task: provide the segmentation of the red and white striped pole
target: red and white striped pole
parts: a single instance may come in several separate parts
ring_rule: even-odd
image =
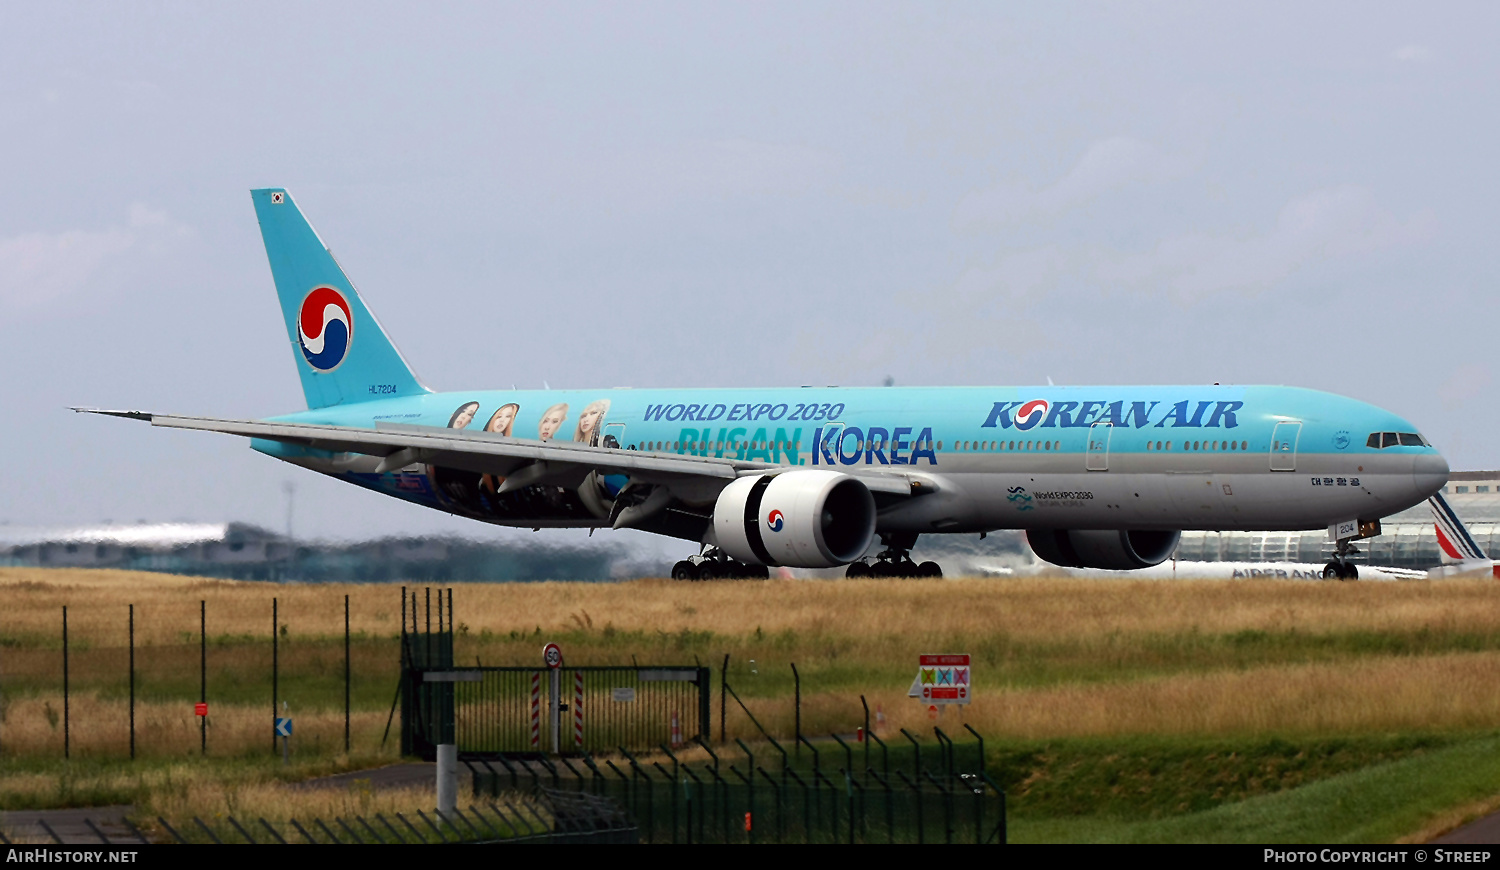
[[[574,738],[575,748],[581,751],[584,743],[583,720],[584,678],[583,673],[575,670],[574,685],[573,715],[574,723]]]
[[[540,714],[541,672],[533,672],[531,686],[530,727],[530,745],[534,751],[539,748],[540,738]]]
[[[671,745],[675,747],[682,745],[682,734],[679,715],[677,711],[674,710],[671,715],[670,724],[670,735]]]

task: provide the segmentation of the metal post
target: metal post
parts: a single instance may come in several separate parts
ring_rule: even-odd
[[[920,745],[914,736],[909,733],[904,727],[899,731],[914,745],[914,777],[919,781],[921,776],[921,749]]]
[[[206,600],[200,600],[200,702],[206,704]],[[200,730],[201,754],[206,756],[206,726],[207,716],[200,717]]]
[[[560,668],[552,667],[549,671],[549,700],[552,755],[560,755],[561,707],[561,693]]]
[[[63,606],[62,611],[63,668],[64,719],[65,759],[70,757],[70,715],[68,625],[67,620],[67,606]]]
[[[132,761],[136,756],[135,707],[135,680],[134,657],[134,634],[133,603],[129,607],[129,658],[128,662],[129,676],[129,718],[130,740],[130,757]]]
[[[344,694],[345,708],[344,738],[346,756],[350,751],[350,685],[351,679],[349,597],[346,593],[344,597],[345,647],[345,666],[344,670],[345,682],[345,690]]]
[[[979,767],[979,771],[982,776],[987,773],[987,765],[984,750],[984,739],[971,725],[965,724],[965,729],[975,736],[978,743]]]
[[[427,638],[426,651],[426,659],[423,666],[432,666],[430,655],[431,631],[431,587],[425,587],[425,626]]]
[[[720,740],[721,744],[727,742],[726,728],[727,694],[727,672],[730,658],[730,654],[725,654],[722,668],[721,669],[721,690],[720,694],[721,708],[720,714],[721,724],[721,736]]]
[[[868,704],[864,695],[860,696],[864,714],[863,732],[864,770],[869,771],[870,722],[870,714]]]
[[[439,812],[451,816],[455,810],[458,787],[458,778],[456,745],[451,743],[437,745],[436,790],[437,808]]]
[[[794,662],[790,665],[794,676],[795,702],[795,729],[794,752],[800,756],[801,734],[801,704],[800,677]]]
[[[272,628],[273,654],[272,688],[273,692],[273,730],[271,734],[273,757],[276,753],[277,736],[274,726],[279,714],[279,600],[273,596],[273,624]]]

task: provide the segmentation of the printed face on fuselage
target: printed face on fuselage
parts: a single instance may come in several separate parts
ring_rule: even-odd
[[[567,403],[559,403],[546,410],[539,424],[538,435],[540,440],[550,440],[556,433],[566,419],[569,407]]]
[[[515,418],[519,411],[519,404],[509,403],[502,406],[494,413],[485,427],[485,431],[510,436]]]
[[[581,413],[574,437],[575,442],[592,442],[596,437],[600,424],[610,405],[610,400],[596,400],[585,407]]]
[[[448,428],[462,429],[471,424],[479,409],[479,402],[469,402],[462,405],[455,411],[448,424]]]

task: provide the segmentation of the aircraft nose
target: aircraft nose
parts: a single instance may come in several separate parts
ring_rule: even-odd
[[[1424,500],[1441,490],[1448,480],[1450,469],[1446,459],[1440,454],[1435,452],[1414,457],[1413,472],[1413,486]]]

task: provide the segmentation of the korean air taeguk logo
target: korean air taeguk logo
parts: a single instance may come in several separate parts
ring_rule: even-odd
[[[298,339],[304,357],[315,370],[326,372],[334,370],[346,357],[352,338],[352,316],[350,306],[342,293],[330,287],[320,286],[310,292],[301,305],[298,320]]]
[[[766,521],[768,528],[773,532],[778,532],[782,530],[784,524],[782,512],[778,509],[773,509],[768,515]]]
[[[1015,412],[1014,425],[1016,429],[1024,431],[1033,428],[1044,420],[1049,409],[1049,404],[1046,400],[1036,399],[1025,403]]]

